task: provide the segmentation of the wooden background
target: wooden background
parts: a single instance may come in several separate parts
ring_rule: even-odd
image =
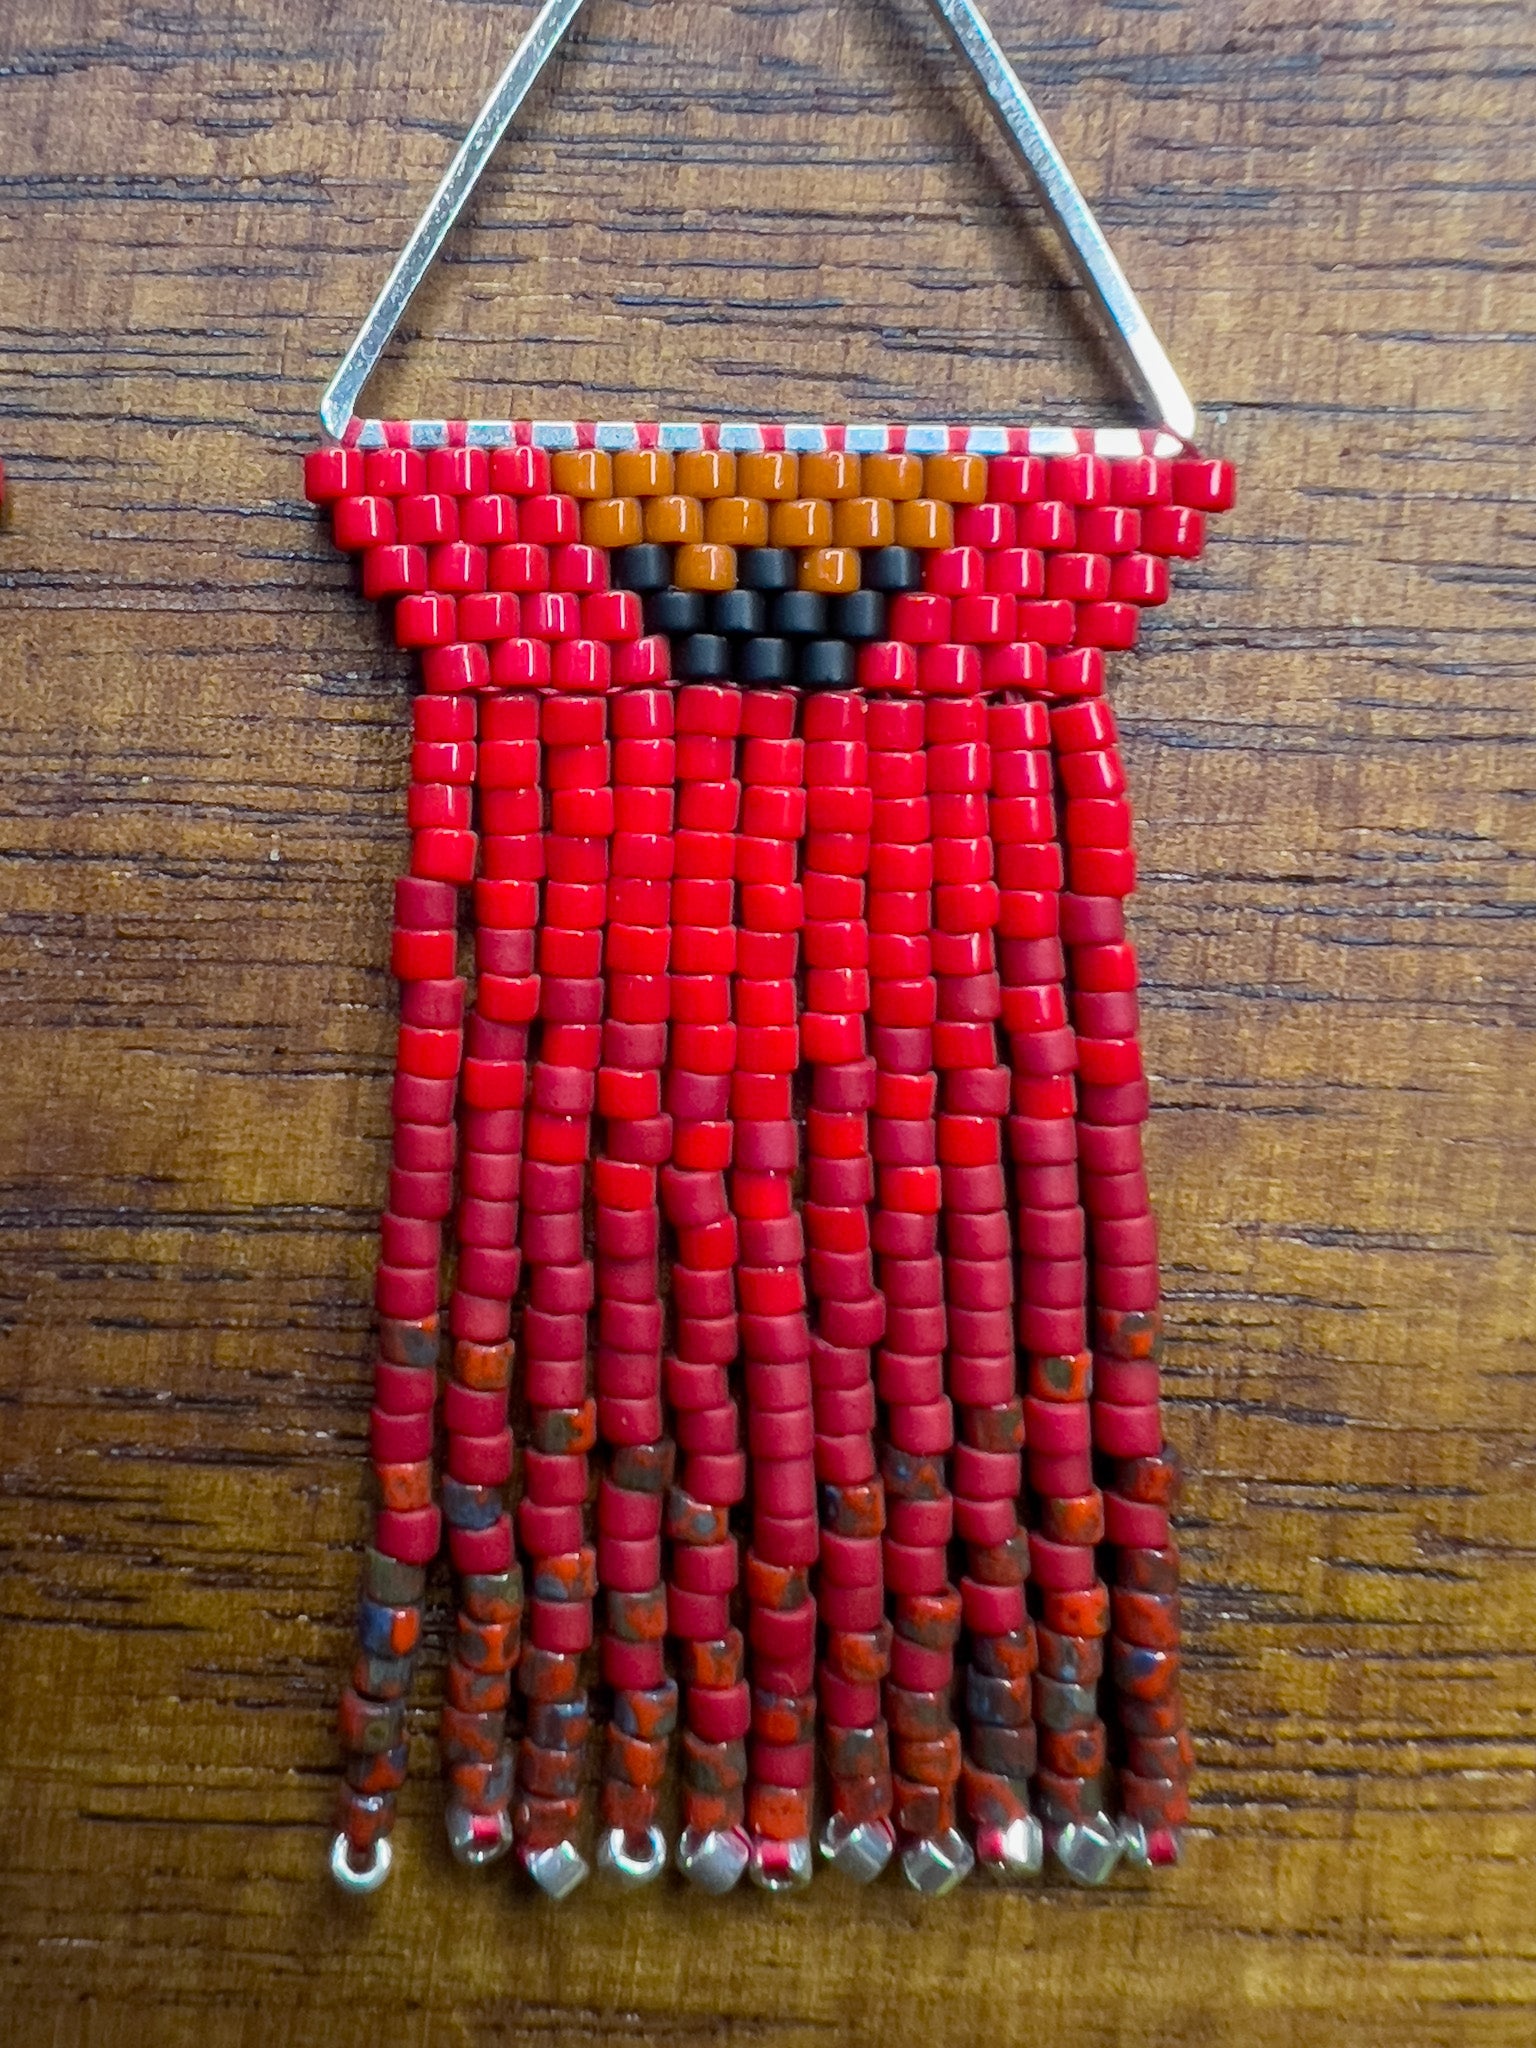
[[[0,2031],[18,2048],[426,2043],[891,2044],[1529,2044],[1536,2029],[1532,1264],[1533,504],[1529,110],[1536,26],[1529,0],[1416,0],[1339,14],[1291,0],[999,0],[996,16],[1243,483],[1242,503],[1117,681],[1143,825],[1153,1148],[1172,1290],[1171,1424],[1194,1476],[1184,1523],[1201,1798],[1187,1866],[1104,1894],[966,1892],[931,1910],[894,1884],[861,1896],[829,1878],[795,1903],[585,1893],[560,1912],[449,1863],[431,1757],[440,1615],[419,1703],[397,1881],[371,1906],[340,1901],[320,1874],[334,1765],[330,1718],[362,1534],[370,1224],[383,1182],[392,991],[380,967],[401,832],[405,675],[297,493],[317,392],[529,10],[517,0],[9,0],[0,15],[0,435],[14,502],[0,541],[0,918],[7,1069],[1,1101]],[[806,6],[771,0],[594,0],[573,52],[533,104],[372,398],[377,410],[1089,419],[1130,417],[1050,247],[1011,211],[1017,184],[915,0]]]

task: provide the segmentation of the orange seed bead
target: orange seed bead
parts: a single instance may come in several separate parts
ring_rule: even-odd
[[[734,549],[728,546],[703,543],[691,543],[679,547],[674,566],[674,581],[679,588],[712,591],[728,590],[734,587],[736,579],[736,562]]]
[[[431,1462],[378,1465],[375,1469],[381,1506],[392,1511],[409,1512],[431,1505]]]
[[[792,499],[798,495],[798,461],[793,453],[786,451],[757,451],[743,453],[738,457],[737,472],[738,487],[744,495],[775,501]]]
[[[606,498],[613,493],[612,460],[607,451],[596,448],[558,451],[551,457],[552,490],[583,499]]]
[[[727,1829],[741,1822],[742,1794],[706,1794],[690,1786],[684,1793],[686,1824],[701,1832]]]
[[[929,456],[924,465],[924,487],[927,497],[949,503],[980,503],[986,495],[987,462],[981,455],[963,452],[947,452]]]
[[[1074,1545],[1093,1546],[1104,1542],[1104,1514],[1102,1496],[1095,1491],[1085,1495],[1050,1503],[1051,1534],[1054,1540]]]
[[[854,497],[837,502],[833,508],[833,539],[839,547],[885,547],[892,543],[894,531],[894,507],[888,499],[868,497]]]
[[[633,545],[643,538],[642,502],[634,498],[602,498],[585,502],[582,507],[582,537],[588,546],[609,548]]]
[[[702,541],[704,530],[703,507],[697,499],[677,495],[665,495],[647,499],[644,508],[644,528],[647,541],[675,544]]]
[[[824,547],[833,541],[831,504],[819,499],[801,498],[774,504],[770,518],[770,544],[777,548]]]
[[[856,550],[849,548],[820,547],[807,550],[801,554],[798,566],[798,584],[801,589],[832,594],[843,594],[858,589],[860,580],[859,556]]]
[[[864,458],[862,466],[862,489],[869,495],[888,498],[899,502],[917,498],[921,494],[923,467],[920,457],[905,453],[888,452],[872,454]]]
[[[769,529],[769,508],[763,500],[729,495],[706,502],[704,512],[706,541],[733,547],[761,547],[767,545]]]
[[[914,549],[950,548],[953,544],[953,512],[948,503],[922,497],[898,504],[895,509],[895,536],[897,545]]]
[[[845,451],[828,450],[804,453],[801,457],[799,487],[804,496],[836,500],[854,497],[860,489],[861,467],[859,455]]]
[[[1092,1384],[1092,1353],[1086,1351],[1073,1355],[1036,1354],[1030,1358],[1028,1392],[1038,1398],[1063,1401],[1086,1400]]]
[[[459,1339],[454,1346],[453,1372],[465,1385],[477,1390],[500,1388],[509,1385],[512,1362],[512,1346],[508,1341],[497,1345],[482,1345]]]
[[[673,487],[673,460],[670,452],[658,449],[618,451],[613,458],[613,490],[616,495],[650,497],[669,493]]]
[[[753,1831],[772,1840],[793,1840],[810,1832],[810,1793],[808,1788],[785,1787],[755,1782],[748,1793],[749,1819]]]
[[[679,452],[675,459],[675,487],[681,493],[707,500],[728,496],[735,490],[736,458],[732,451],[698,449]]]

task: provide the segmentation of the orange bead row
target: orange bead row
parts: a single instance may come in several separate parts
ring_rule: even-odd
[[[836,549],[840,551],[896,545],[919,550],[953,545],[952,502],[928,496],[901,500],[866,495],[834,500],[818,496],[777,500],[733,495],[708,499],[674,492],[642,498],[638,496],[593,497],[581,501],[582,538],[588,546],[615,548],[647,542],[675,545]]]
[[[601,496],[577,488],[588,481],[634,483],[631,477],[598,474],[632,464],[672,463],[673,458],[659,451],[634,451],[611,456],[598,449],[557,454],[552,468],[555,487],[580,500],[582,541],[609,550],[653,542],[677,548],[675,580],[680,588],[714,592],[735,587],[737,548],[790,548],[799,551],[798,582],[801,589],[839,596],[860,587],[859,551],[893,546],[926,551],[954,546],[953,503],[981,501],[981,483],[974,497],[911,496],[777,497],[667,492]],[[715,451],[691,451],[674,459],[678,465],[796,461],[795,456],[748,455],[737,458]],[[919,473],[924,465],[915,457],[893,455],[864,458],[865,464],[910,464]],[[858,464],[860,458],[832,453],[801,458],[802,463]],[[928,463],[981,464],[981,458],[957,455],[928,458]]]
[[[813,452],[697,450],[679,451],[582,449],[556,452],[551,460],[553,490],[583,499],[688,497],[706,501],[736,497],[776,504],[802,499],[836,502],[865,497],[901,503],[924,498],[947,504],[980,503],[986,496],[987,458],[973,453],[949,452],[921,456],[903,452],[860,454],[831,450]]]

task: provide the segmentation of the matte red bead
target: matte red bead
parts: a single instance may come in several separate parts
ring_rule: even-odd
[[[1162,1434],[1159,1410],[1155,1402],[1137,1406],[1121,1406],[1099,1399],[1093,1404],[1093,1436],[1096,1446],[1108,1456],[1127,1458],[1155,1456],[1161,1445]]]
[[[419,1565],[429,1563],[435,1557],[440,1544],[441,1528],[440,1512],[435,1506],[407,1511],[380,1509],[374,1519],[373,1539],[375,1547],[386,1555],[402,1562]]]

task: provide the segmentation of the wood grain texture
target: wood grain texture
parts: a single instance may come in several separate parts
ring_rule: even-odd
[[[1143,824],[1152,1150],[1171,1278],[1171,1425],[1194,1476],[1184,1522],[1201,1803],[1186,1867],[1103,1895],[966,1893],[937,1908],[828,1881],[794,1903],[584,1894],[559,1913],[448,1862],[431,1750],[442,1613],[417,1711],[398,1882],[364,1911],[333,1897],[319,1870],[335,1763],[330,1723],[362,1528],[370,1230],[384,1175],[392,991],[381,968],[402,817],[405,673],[297,494],[318,389],[529,10],[491,0],[16,0],[0,11],[0,437],[15,500],[0,542],[0,924],[8,1080],[0,1100],[0,1613],[0,2001],[15,2048],[528,2043],[1167,2045],[1503,2048],[1536,2033],[1536,1738],[1530,923],[1536,867],[1529,107],[1536,21],[1526,0],[1425,0],[1326,14],[1293,0],[996,0],[996,17],[1244,484],[1243,502],[1116,682]],[[594,0],[573,51],[534,102],[370,398],[375,410],[1089,419],[1130,417],[1049,246],[1016,227],[1013,177],[915,1]]]

